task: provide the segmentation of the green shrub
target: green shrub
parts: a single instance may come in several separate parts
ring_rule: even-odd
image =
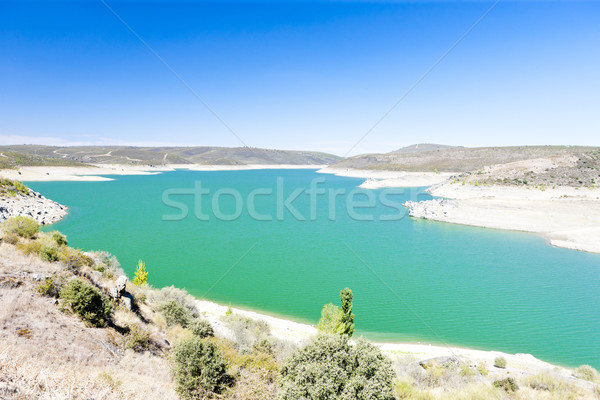
[[[599,382],[600,380],[600,376],[597,370],[592,367],[588,365],[582,365],[576,369],[573,375],[578,378],[592,382]]]
[[[493,382],[493,386],[497,388],[501,388],[510,393],[516,392],[519,388],[513,378],[509,377],[508,378],[501,380],[497,380]]]
[[[273,345],[270,340],[264,339],[259,340],[255,341],[252,347],[253,348],[253,352],[263,353],[265,354],[274,355]]]
[[[52,239],[56,242],[57,246],[65,246],[67,245],[67,241],[66,236],[57,231],[56,231],[52,233]]]
[[[320,333],[325,333],[332,334],[332,333],[352,336],[354,329],[354,314],[352,314],[352,301],[353,295],[351,289],[346,288],[340,291],[340,295],[342,306],[341,308],[330,303],[324,306],[321,312],[321,319],[320,319],[317,327]]]
[[[496,357],[494,360],[494,366],[498,368],[502,368],[502,369],[506,368],[507,363],[505,358],[503,357]]]
[[[187,327],[189,323],[192,323],[193,316],[189,309],[188,309],[181,304],[175,300],[168,300],[167,302],[163,303],[159,306],[159,310],[163,315],[168,326],[172,326],[178,324],[183,327]]]
[[[151,343],[150,336],[149,332],[135,325],[129,327],[129,330],[125,336],[124,345],[125,348],[133,350],[137,352],[142,352],[149,349]]]
[[[54,262],[59,260],[58,250],[54,247],[46,246],[42,246],[39,253],[40,257],[43,261]]]
[[[53,276],[44,279],[44,281],[38,285],[37,290],[38,293],[43,296],[50,297],[58,298],[60,291],[61,287],[61,283]]]
[[[74,279],[67,283],[60,291],[59,295],[63,303],[63,308],[67,308],[71,310],[83,320],[87,324],[91,326],[100,327],[105,326],[109,318],[112,311],[112,304],[108,298],[100,293],[98,289],[78,279]]]
[[[281,388],[279,400],[312,399],[323,399],[340,400],[361,399],[394,400],[392,383],[395,375],[390,361],[386,359],[378,348],[367,342],[359,339],[354,347],[348,343],[348,335],[320,335],[310,344],[296,351],[287,361],[281,371],[279,382]]]
[[[489,375],[487,374],[489,373],[485,363],[484,362],[480,362],[477,367],[478,372],[482,375],[485,376]]]
[[[189,322],[188,329],[196,336],[202,338],[210,337],[214,336],[214,331],[212,327],[208,321],[201,319],[194,319],[190,324]]]
[[[39,225],[34,219],[30,217],[20,216],[15,216],[17,217],[12,217],[6,220],[3,225],[4,231],[8,234],[12,233],[24,238],[30,239],[34,237],[38,233],[39,229]]]
[[[210,397],[211,395],[220,393],[233,384],[233,377],[227,373],[226,364],[216,345],[207,340],[195,337],[191,339],[183,342],[174,348],[172,357],[173,365],[172,370],[177,386],[177,392],[183,399],[202,399]]]

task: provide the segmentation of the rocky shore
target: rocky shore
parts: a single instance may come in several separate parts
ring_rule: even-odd
[[[40,194],[28,188],[28,194],[16,193],[13,195],[6,195],[0,196],[0,223],[11,217],[20,216],[25,216],[32,217],[41,225],[50,224],[56,222],[63,218],[67,213],[67,207],[56,202],[46,198]]]

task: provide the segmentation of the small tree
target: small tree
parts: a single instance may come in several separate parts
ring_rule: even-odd
[[[330,303],[325,305],[322,310],[320,319],[317,327],[320,332],[325,333],[346,334],[344,335],[352,336],[354,329],[354,314],[352,314],[352,303],[353,295],[351,290],[347,288],[340,291],[340,297],[342,304],[341,308]]]
[[[353,293],[348,287],[340,291],[340,296],[342,304],[342,311],[343,313],[341,321],[342,325],[342,334],[347,334],[348,336],[352,336],[354,329],[354,314],[352,313],[352,309]]]
[[[327,303],[323,308],[321,312],[321,317],[317,326],[318,331],[322,333],[337,334],[342,334],[343,328],[342,320],[343,318],[343,312],[341,308],[331,303]]]
[[[198,337],[193,338],[183,342],[174,349],[172,358],[173,364],[172,370],[177,384],[177,392],[183,399],[201,399],[210,398],[211,395],[220,393],[233,383],[233,377],[227,373],[226,364],[216,345],[208,340],[204,340]]]
[[[137,268],[134,277],[132,281],[135,285],[139,286],[147,284],[148,271],[147,270],[145,266],[145,263],[141,260],[139,260]]]

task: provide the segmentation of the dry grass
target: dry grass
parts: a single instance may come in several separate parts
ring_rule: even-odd
[[[59,272],[60,263],[45,263],[33,256],[23,255],[12,246],[3,243],[0,247],[0,282],[17,281],[18,285],[0,284],[0,398],[23,399],[165,399],[176,398],[167,360],[149,353],[137,353],[124,349],[120,342],[122,335],[112,328],[102,329],[87,328],[79,319],[60,313],[54,299],[42,297],[34,293],[38,282],[32,278],[34,274],[43,275]],[[116,314],[120,322],[139,323],[140,319],[130,312],[119,310]]]

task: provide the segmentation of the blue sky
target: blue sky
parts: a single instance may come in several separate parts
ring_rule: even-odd
[[[184,80],[249,147],[318,150],[344,155],[492,5],[494,1],[378,2],[271,2],[105,1]],[[503,0],[495,8],[350,153],[387,152],[409,144],[427,142],[471,146],[545,144],[573,144],[600,145],[600,1],[523,1]],[[240,141],[100,1],[44,2],[0,0],[0,144],[18,143],[71,144],[209,145],[240,146]]]

